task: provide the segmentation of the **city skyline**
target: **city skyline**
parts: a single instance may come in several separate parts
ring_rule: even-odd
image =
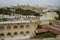
[[[60,0],[36,0],[38,1],[34,0],[0,0],[0,6],[16,6],[17,4],[22,5],[27,5],[28,4],[33,6],[37,6],[38,4],[38,6],[45,5],[49,5],[53,6],[54,5],[58,5],[56,6],[60,5]]]

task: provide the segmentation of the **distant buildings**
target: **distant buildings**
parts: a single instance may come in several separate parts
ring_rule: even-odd
[[[49,24],[49,21],[56,20],[55,17],[59,18],[58,17],[58,14],[55,12],[47,12],[41,16],[40,19],[42,25],[46,24],[44,25]]]

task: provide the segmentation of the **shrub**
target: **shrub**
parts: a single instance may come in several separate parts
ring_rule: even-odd
[[[6,18],[0,18],[0,21],[8,21],[8,19]]]
[[[50,32],[44,32],[46,33],[41,33],[37,34],[34,38],[56,38],[57,35]]]
[[[42,26],[44,25],[39,25],[38,23],[37,28],[38,29],[42,29]]]
[[[52,25],[52,23],[49,23],[49,25]]]

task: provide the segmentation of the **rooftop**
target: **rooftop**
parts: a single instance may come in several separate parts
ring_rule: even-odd
[[[50,18],[45,16],[41,16],[40,19],[41,20],[56,20],[54,18]]]
[[[17,21],[8,21],[0,22],[0,24],[4,24],[15,23],[32,23],[36,21],[29,21],[31,20],[27,21],[29,20],[25,21],[19,21],[21,20]]]
[[[15,14],[15,16],[3,15],[0,14],[0,18],[13,18],[17,17],[22,18],[35,18],[37,17],[32,15],[26,16],[20,15],[16,16]]]

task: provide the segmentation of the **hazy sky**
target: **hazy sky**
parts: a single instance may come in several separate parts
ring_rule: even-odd
[[[11,6],[19,4],[22,5],[30,4],[31,5],[40,5],[38,6],[43,5],[60,5],[60,0],[0,0],[0,6]]]

